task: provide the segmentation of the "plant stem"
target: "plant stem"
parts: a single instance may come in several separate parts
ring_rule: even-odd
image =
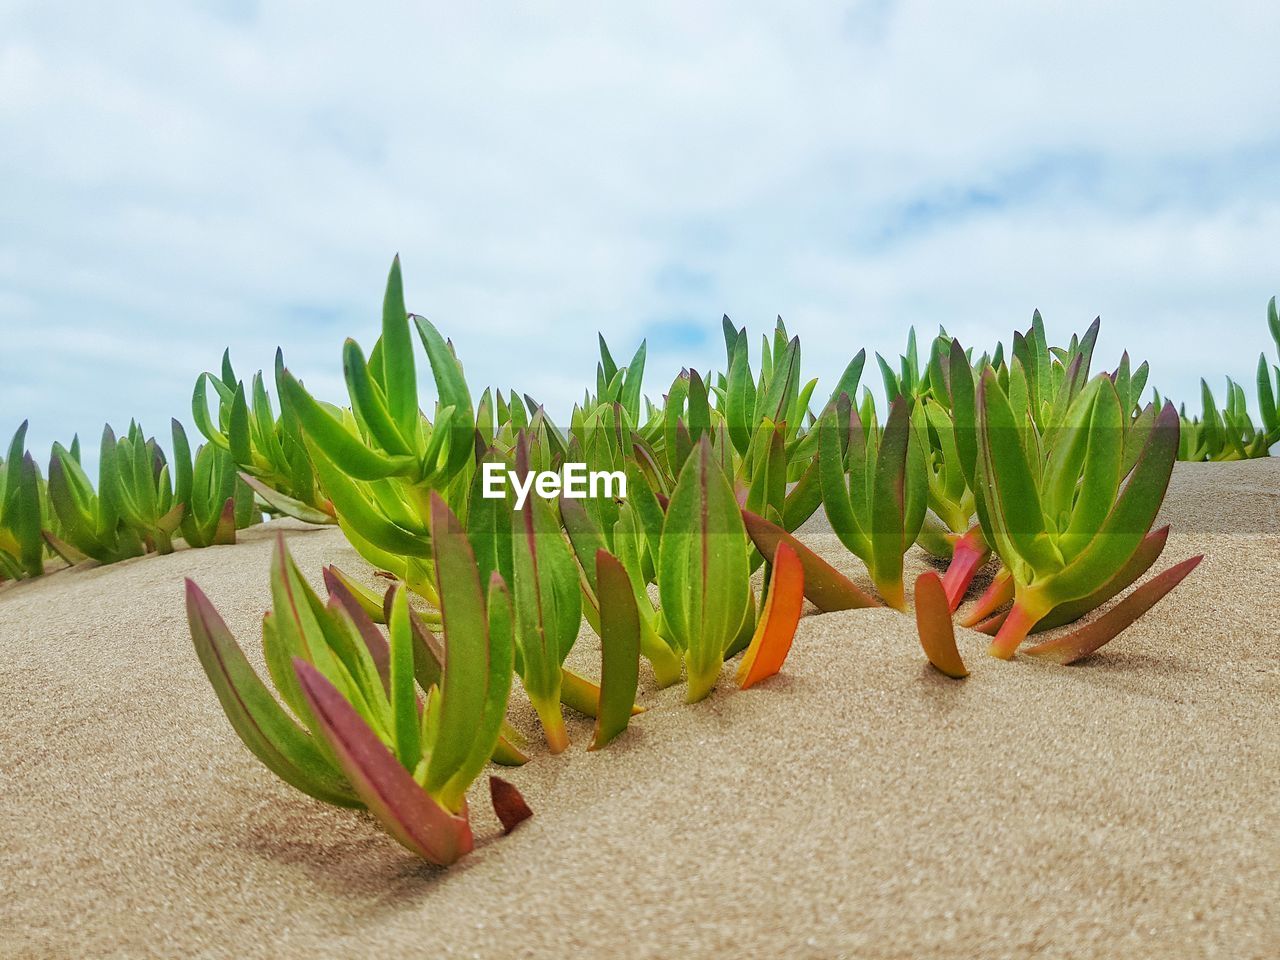
[[[982,535],[980,526],[974,526],[955,542],[952,560],[942,580],[950,611],[954,612],[960,604],[976,572],[986,561],[990,555],[990,549]]]
[[[558,754],[564,751],[569,745],[569,741],[560,704],[558,699],[547,702],[530,697],[531,701],[541,721],[548,747],[553,754]]]
[[[690,704],[702,700],[712,691],[719,677],[721,664],[717,663],[709,669],[705,670],[694,669],[692,664],[687,662],[687,689],[685,702]]]
[[[1012,576],[1007,569],[1002,569],[977,601],[973,609],[958,621],[962,626],[971,628],[988,617],[1014,597],[1014,587]]]
[[[1044,613],[1033,611],[1020,600],[1015,602],[1004,622],[987,650],[991,655],[1001,659],[1011,659],[1018,647],[1026,638],[1032,627],[1043,617]]]
[[[641,615],[641,652],[651,665],[656,683],[661,688],[666,688],[679,680],[681,673],[681,661],[679,655],[660,637],[646,618]]]
[[[904,585],[901,576],[901,571],[897,571],[895,580],[875,578],[875,587],[880,596],[885,602],[889,606],[900,611],[907,611]]]

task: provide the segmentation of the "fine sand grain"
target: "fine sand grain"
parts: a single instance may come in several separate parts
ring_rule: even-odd
[[[1223,957],[1280,957],[1280,460],[1228,465],[1179,465],[1163,518],[1175,526],[1162,567],[1197,551],[1207,558],[1181,588],[1100,655],[1073,668],[989,659],[978,634],[960,636],[972,677],[950,682],[926,667],[909,618],[883,610],[806,617],[783,674],[746,693],[725,682],[708,702],[685,707],[679,689],[641,692],[648,711],[608,750],[588,755],[589,721],[571,718],[572,750],[505,773],[524,793],[536,816],[503,839],[481,790],[472,793],[478,850],[448,872],[421,865],[360,815],[326,807],[291,790],[263,769],[232,733],[193,654],[182,606],[181,578],[195,577],[255,659],[273,529],[283,529],[302,568],[316,582],[324,561],[369,576],[338,531],[280,522],[246,534],[240,544],[67,572],[0,590],[0,956],[29,958],[610,957]],[[858,565],[816,520],[805,538],[853,575]],[[592,670],[589,641],[577,661]]]

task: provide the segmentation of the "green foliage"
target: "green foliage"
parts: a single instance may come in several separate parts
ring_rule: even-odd
[[[1201,405],[1199,416],[1188,416],[1185,404],[1180,409],[1181,427],[1178,460],[1221,462],[1266,457],[1280,440],[1280,415],[1276,411],[1280,398],[1280,366],[1269,363],[1265,353],[1260,353],[1256,370],[1256,387],[1259,421],[1255,424],[1248,411],[1244,387],[1226,377],[1225,406],[1219,408],[1213,392],[1205,380],[1201,379]],[[1268,329],[1280,357],[1280,318],[1277,314],[1276,298],[1272,297],[1267,306]],[[1158,392],[1155,397],[1157,405],[1160,401]]]
[[[166,457],[154,438],[146,438],[137,423],[131,423],[128,434],[118,440],[115,461],[119,476],[118,489],[122,519],[142,540],[147,550],[165,554],[172,552],[172,536],[178,528],[185,511],[185,501],[176,498]]]
[[[28,424],[25,420],[15,433],[9,446],[7,456],[0,461],[0,579],[21,579],[40,575],[43,571],[44,560],[42,479],[35,461],[25,449],[25,440]]]
[[[596,557],[596,583],[600,602],[601,674],[600,704],[594,736],[590,749],[595,750],[604,746],[625,730],[631,718],[639,680],[640,621],[636,602],[627,573],[619,561],[605,550],[598,550]]]
[[[488,762],[524,763],[526,743],[505,717],[516,675],[554,753],[570,746],[563,706],[596,719],[591,751],[624,735],[650,674],[660,688],[686,677],[688,702],[710,695],[726,661],[746,651],[737,673],[743,687],[768,679],[786,658],[806,598],[822,612],[879,606],[879,602],[793,534],[821,505],[841,544],[858,557],[885,604],[905,611],[913,599],[923,652],[947,676],[965,676],[951,621],[979,568],[994,557],[992,584],[961,619],[995,636],[990,652],[1008,658],[1030,634],[1091,619],[1024,652],[1060,664],[1088,657],[1158,602],[1196,567],[1194,556],[1143,581],[1163,552],[1169,528],[1152,530],[1176,458],[1216,460],[1261,456],[1280,439],[1280,367],[1258,359],[1258,420],[1249,415],[1243,388],[1229,379],[1222,409],[1204,383],[1199,416],[1189,419],[1159,399],[1143,404],[1150,369],[1123,354],[1112,371],[1090,377],[1099,321],[1061,347],[1050,344],[1042,317],[977,358],[942,328],[922,351],[913,328],[896,364],[876,355],[888,410],[882,424],[863,378],[866,352],[854,354],[821,408],[811,408],[818,381],[803,378],[800,342],[779,319],[752,360],[748,332],[723,317],[723,369],[680,369],[658,401],[643,394],[647,344],[621,366],[601,336],[594,381],[562,425],[532,396],[507,387],[484,389],[475,401],[453,346],[428,320],[407,311],[398,257],[388,273],[378,338],[367,353],[351,338],[342,346],[346,407],[316,397],[275,358],[276,411],[260,371],[246,385],[224,354],[221,370],[196,380],[192,413],[205,442],[194,450],[176,420],[170,457],[134,423],[122,438],[104,430],[96,489],[81,468],[78,443],[54,447],[45,485],[20,428],[0,466],[0,579],[40,574],[47,545],[66,559],[108,562],[172,549],[177,534],[193,547],[228,543],[262,511],[338,526],[359,554],[392,582],[384,597],[327,568],[328,602],[315,595],[279,541],[271,572],[273,610],[263,620],[264,682],[199,588],[188,583],[187,610],[196,652],[237,735],[275,775],[318,800],[367,810],[393,838],[432,863],[450,864],[473,847],[465,796]],[[524,487],[533,475],[577,464],[627,486],[584,498]],[[564,667],[585,621],[600,638],[599,685]],[[949,564],[944,577],[926,572],[908,598],[903,565],[914,544]],[[491,780],[495,809],[508,829],[528,813],[515,788]],[[419,395],[417,346],[425,353],[437,397],[425,412]],[[521,485],[521,494],[492,496],[484,477],[491,464]],[[1272,300],[1267,322],[1280,352],[1280,323]]]
[[[703,436],[683,467],[669,503],[661,539],[658,581],[666,637],[684,657],[688,683],[687,700],[692,703],[705,697],[714,687],[727,651],[737,638],[754,626],[745,530],[730,482],[713,456],[710,439]]]
[[[263,652],[275,694],[264,684],[209,601],[193,583],[186,584],[190,631],[203,667],[234,729],[249,749],[280,778],[320,800],[342,806],[365,807],[394,838],[423,858],[448,865],[473,848],[464,794],[498,747],[513,670],[513,617],[506,586],[495,574],[485,596],[467,538],[441,498],[433,495],[433,559],[437,569],[446,656],[442,664],[423,649],[422,637],[430,635],[408,604],[405,590],[394,591],[389,601],[389,640],[382,635],[338,580],[330,578],[331,599],[325,605],[304,580],[279,539],[272,565],[273,610],[263,621]],[[417,680],[425,674],[429,682],[420,690]]]
[[[351,544],[370,562],[391,572],[427,598],[434,598],[429,565],[424,562],[430,555],[429,508],[431,492],[440,492],[451,507],[465,515],[466,495],[474,468],[475,415],[461,366],[450,345],[424,317],[410,317],[405,307],[398,256],[392,264],[384,297],[381,334],[367,358],[354,339],[345,341],[342,363],[351,407],[339,408],[315,399],[287,369],[279,374],[281,398],[296,418],[321,487]],[[434,421],[423,416],[419,408],[411,319],[431,365],[439,397]]]
[[[252,492],[238,477],[231,454],[214,443],[199,445],[193,459],[185,431],[181,423],[175,419],[172,423],[173,451],[175,482],[174,499],[184,507],[179,528],[184,540],[192,547],[203,547],[236,543],[236,532],[261,518],[255,509]]]
[[[76,458],[60,444],[54,443],[51,457],[48,490],[50,503],[58,519],[63,541],[79,555],[89,557],[101,563],[110,563],[144,554],[144,542],[137,529],[125,522],[121,470],[118,461],[119,445],[109,425],[104,428],[100,448],[99,483],[96,491]]]
[[[878,592],[890,606],[905,610],[906,601],[903,583],[903,557],[921,531],[927,503],[926,446],[924,408],[905,395],[894,399],[883,432],[874,420],[865,423],[843,394],[833,410],[826,414],[820,426],[819,467],[823,503],[830,523],[843,544],[865,563]]]
[[[985,371],[979,389],[979,495],[985,505],[984,528],[992,545],[1013,578],[1015,602],[991,648],[997,656],[1010,656],[1033,626],[1059,606],[1092,595],[1121,573],[1148,534],[1166,490],[1178,442],[1178,418],[1169,404],[1160,411],[1131,472],[1124,471],[1125,415],[1115,384],[1105,375],[1097,377],[1068,404],[1062,420],[1042,437],[1029,418],[1024,421],[992,371]]]
[[[261,370],[255,374],[250,389],[236,379],[228,351],[223,354],[221,374],[204,373],[197,379],[192,398],[192,410],[195,423],[208,442],[228,452],[265,510],[314,523],[334,523],[332,506],[319,491],[313,467],[302,440],[300,421],[282,386],[285,371],[282,351],[277,350],[275,360],[275,380],[281,407],[280,416],[276,418]],[[213,388],[218,400],[217,422],[208,414],[208,387]]]
[[[527,694],[542,722],[552,752],[561,752],[568,744],[561,708],[562,666],[577,637],[582,617],[578,573],[570,546],[565,539],[553,508],[539,496],[530,495],[522,507],[514,510],[511,542],[516,631],[517,665]],[[529,474],[528,442],[518,445],[516,468],[519,475]]]

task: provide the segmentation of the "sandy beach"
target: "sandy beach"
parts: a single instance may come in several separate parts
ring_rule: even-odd
[[[3,958],[320,957],[634,958],[1177,957],[1265,958],[1280,955],[1280,459],[1230,464],[1178,464],[1162,520],[1174,526],[1160,569],[1199,551],[1206,560],[1172,596],[1094,658],[1072,667],[985,657],[986,637],[959,630],[971,677],[951,682],[927,667],[909,617],[885,610],[805,617],[782,675],[744,693],[731,685],[732,666],[707,702],[684,706],[681,687],[640,693],[647,712],[609,749],[589,755],[590,721],[570,713],[571,750],[507,771],[536,816],[503,838],[479,781],[471,802],[478,849],[450,871],[424,866],[360,815],[324,806],[277,781],[236,739],[194,655],[182,603],[183,577],[196,579],[257,663],[273,530],[284,529],[301,568],[318,585],[323,562],[368,579],[370,572],[337,530],[281,521],[242,534],[242,543],[54,574],[0,589],[0,953]],[[867,578],[818,518],[803,537],[864,585]],[[572,656],[588,673],[598,666],[587,641]],[[515,710],[517,725],[533,732],[532,713]]]

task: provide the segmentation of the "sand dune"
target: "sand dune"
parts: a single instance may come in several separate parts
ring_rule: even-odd
[[[965,957],[1278,957],[1280,945],[1280,460],[1227,465],[1179,464],[1164,515],[1175,529],[1161,567],[1197,551],[1207,558],[1182,587],[1100,655],[1072,668],[984,657],[985,638],[961,632],[971,678],[949,682],[926,667],[909,618],[883,610],[806,617],[783,675],[743,693],[726,681],[709,701],[685,707],[679,689],[642,692],[647,711],[609,750],[588,755],[589,721],[571,720],[572,750],[504,774],[522,789],[536,816],[504,839],[480,791],[473,799],[478,850],[448,872],[421,865],[361,816],[325,807],[281,784],[244,749],[226,722],[191,650],[181,599],[182,577],[196,578],[252,653],[267,595],[271,529],[284,529],[302,567],[317,583],[322,562],[367,572],[337,531],[281,522],[244,534],[244,543],[65,572],[0,590],[0,955],[6,957]],[[858,564],[816,520],[804,536],[851,574]],[[591,670],[589,643],[575,656]]]

